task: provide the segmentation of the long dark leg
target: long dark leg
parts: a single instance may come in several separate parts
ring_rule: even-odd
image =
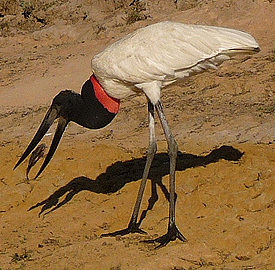
[[[155,154],[157,150],[157,147],[155,135],[154,109],[154,106],[149,100],[148,104],[148,108],[149,128],[149,145],[147,151],[147,157],[142,179],[137,198],[131,219],[128,225],[128,228],[114,232],[106,234],[101,235],[104,236],[108,236],[125,235],[129,233],[146,233],[138,227],[141,225],[137,222],[137,220],[143,195],[145,189],[146,183],[152,162]]]
[[[147,180],[151,165],[154,157],[157,150],[157,146],[155,136],[155,132],[154,111],[154,105],[150,102],[148,102],[148,109],[149,115],[148,113],[149,123],[149,145],[147,151],[147,155],[146,164],[144,170],[141,184],[139,190],[133,213],[129,224],[129,227],[138,227],[139,225],[137,222],[138,215],[140,208],[141,203]]]
[[[175,222],[175,176],[176,162],[178,147],[176,142],[168,125],[160,100],[155,106],[161,123],[165,134],[168,145],[168,151],[170,159],[170,178],[169,187],[170,191],[169,202],[169,217],[168,232],[164,235],[149,242],[158,242],[160,243],[159,247],[163,246],[174,240],[179,239],[182,241],[187,241],[186,239],[180,232],[177,228]]]

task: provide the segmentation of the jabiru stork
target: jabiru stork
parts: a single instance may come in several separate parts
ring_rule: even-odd
[[[139,210],[151,164],[157,149],[155,134],[155,110],[159,118],[167,141],[170,161],[169,200],[169,219],[167,233],[152,241],[160,243],[158,247],[163,246],[176,239],[187,241],[176,225],[175,218],[175,171],[178,146],[173,136],[166,119],[161,101],[161,89],[177,81],[209,69],[215,69],[223,62],[240,54],[251,54],[260,51],[259,46],[255,39],[249,34],[241,31],[213,26],[189,25],[173,22],[161,22],[137,30],[114,43],[92,58],[92,76],[83,84],[81,94],[69,90],[65,90],[56,95],[37,132],[16,165],[15,168],[26,158],[40,141],[54,121],[58,118],[58,125],[48,153],[36,177],[40,175],[51,159],[58,145],[67,124],[71,121],[90,129],[101,129],[110,123],[119,111],[120,100],[125,98],[143,93],[147,97],[148,105],[149,131],[149,143],[145,168],[137,198],[131,218],[127,228],[113,233],[105,234],[104,236],[124,235],[128,233],[144,233],[137,221]]]

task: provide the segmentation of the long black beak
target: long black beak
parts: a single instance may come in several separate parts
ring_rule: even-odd
[[[68,120],[61,116],[59,116],[59,114],[58,110],[55,106],[51,106],[47,113],[46,114],[38,130],[32,140],[23,154],[19,160],[16,164],[14,168],[15,169],[21,164],[37,145],[41,140],[48,130],[53,123],[55,119],[59,117],[58,125],[51,145],[48,153],[40,169],[35,178],[36,179],[42,172],[46,167],[51,159],[56,150],[61,138],[64,131],[68,123]]]

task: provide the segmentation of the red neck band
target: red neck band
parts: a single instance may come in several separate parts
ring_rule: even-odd
[[[118,113],[119,108],[120,104],[120,100],[112,97],[107,94],[102,87],[94,75],[93,74],[90,78],[94,88],[95,95],[98,100],[103,106],[106,109],[111,113]]]

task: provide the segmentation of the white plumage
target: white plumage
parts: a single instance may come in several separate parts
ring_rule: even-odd
[[[193,25],[188,25],[172,22],[161,22],[137,30],[114,43],[92,58],[92,70],[107,93],[111,96],[121,99],[135,94],[142,89],[154,105],[160,99],[160,89],[172,83],[178,79],[182,79],[191,75],[210,68],[215,68],[223,62],[240,53],[247,53],[251,52],[260,47],[253,37],[247,33],[236,30],[225,28],[209,26]]]

